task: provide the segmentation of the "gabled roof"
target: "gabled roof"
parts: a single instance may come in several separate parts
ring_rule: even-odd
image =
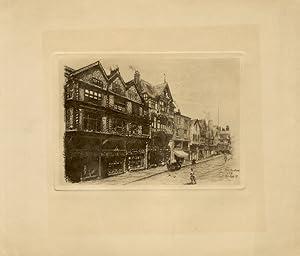
[[[128,82],[126,83],[120,73],[119,68],[115,68],[117,69],[111,70],[111,72],[108,77],[109,77],[109,81],[113,81],[115,78],[119,77],[122,82],[124,86],[126,91],[132,86],[134,86],[140,98],[144,105],[145,103],[145,102],[144,98],[141,93],[137,87],[138,86],[134,83],[133,82],[131,83]]]
[[[192,120],[191,119],[191,118],[185,115],[181,114],[181,112],[178,112],[178,111],[174,113],[174,115],[182,117],[186,119]]]
[[[150,83],[146,81],[141,79],[137,85],[134,81],[135,80],[131,80],[125,84],[127,84],[127,86],[131,86],[134,85],[136,86],[140,94],[147,93],[150,97],[154,98],[157,97],[156,91]]]
[[[197,123],[200,128],[201,126],[199,120],[200,119],[192,119],[191,121],[191,125],[196,125]]]
[[[108,76],[109,81],[113,81],[114,79],[118,77],[122,82],[126,89],[127,89],[127,85],[120,73],[119,68],[115,68],[117,69],[111,70],[111,72]]]
[[[73,70],[73,72],[69,75],[74,76],[75,76],[80,73],[90,69],[94,67],[99,67],[100,70],[104,77],[108,80],[108,77],[103,67],[100,62],[101,61],[98,61],[83,67],[77,70]]]
[[[172,95],[168,84],[165,80],[163,83],[156,85],[154,87],[157,92],[158,96],[161,96],[165,90],[166,88],[168,92],[172,101],[173,101]]]
[[[154,98],[156,98],[162,95],[165,89],[167,88],[172,100],[173,100],[169,87],[167,82],[163,82],[163,83],[157,85],[153,85],[150,83],[142,79],[141,79],[137,85],[138,91],[140,91],[141,94],[146,93],[151,97]],[[134,80],[132,80],[128,82],[125,84],[130,85],[135,84]]]

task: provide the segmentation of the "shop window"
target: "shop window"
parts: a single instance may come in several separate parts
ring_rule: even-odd
[[[112,157],[108,157],[106,163],[107,161],[107,174],[108,176],[112,176],[118,174],[120,174],[124,172],[123,168],[124,158],[116,156]]]
[[[133,155],[128,157],[128,161],[129,167],[131,170],[143,167],[144,165],[144,155],[140,154],[138,155]]]

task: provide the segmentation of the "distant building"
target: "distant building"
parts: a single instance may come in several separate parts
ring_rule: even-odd
[[[208,124],[205,119],[201,119],[199,120],[200,128],[200,145],[199,149],[201,157],[202,158],[206,158],[208,156],[207,153],[209,151],[209,147],[207,138]]]
[[[150,140],[149,108],[143,97],[140,93],[135,84],[126,84],[121,75],[118,68],[113,70],[107,75],[100,62],[96,62],[92,64],[77,70],[67,67],[65,69],[65,75],[66,79],[65,88],[65,132],[64,147],[66,179],[73,182],[95,178],[102,178],[126,172],[145,168],[147,164],[147,145]]]
[[[174,111],[175,107],[169,85],[166,81],[158,85],[154,85],[142,79],[141,78],[139,71],[136,71],[134,75],[134,79],[128,82],[127,85],[133,85],[137,86],[138,90],[143,97],[149,110],[149,116],[151,124],[151,140],[149,144],[149,148],[148,159],[149,167],[154,166],[163,165],[170,159],[171,155],[171,149],[169,143],[172,138],[174,130]]]
[[[220,137],[218,147],[218,151],[224,153],[230,153],[231,151],[231,138],[229,126],[226,126],[226,129],[222,128],[220,131]]]
[[[171,144],[172,153],[171,160],[173,160],[179,157],[180,158],[184,158],[187,160],[191,159],[190,158],[190,141],[191,143],[190,132],[191,118],[188,117],[183,115],[179,111],[175,113],[174,118],[174,133],[173,138]]]
[[[193,160],[198,160],[202,158],[202,153],[200,149],[201,141],[201,128],[200,121],[197,119],[193,119],[192,121],[191,119],[190,130],[190,159]]]

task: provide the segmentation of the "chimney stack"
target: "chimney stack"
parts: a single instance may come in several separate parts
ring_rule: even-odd
[[[136,70],[134,74],[134,83],[137,84],[139,83],[140,79],[140,74],[138,70]]]

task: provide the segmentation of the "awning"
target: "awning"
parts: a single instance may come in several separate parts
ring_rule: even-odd
[[[176,156],[182,158],[187,158],[188,156],[189,155],[185,152],[181,150],[174,150],[175,157]]]

